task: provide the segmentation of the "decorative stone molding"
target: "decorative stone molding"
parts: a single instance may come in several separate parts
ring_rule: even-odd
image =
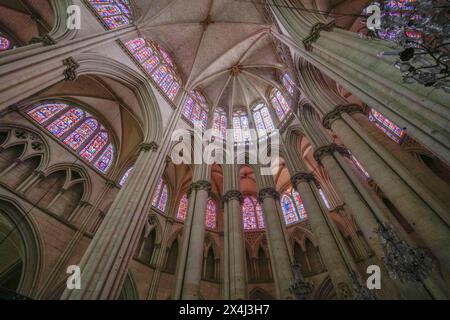
[[[279,194],[274,188],[270,187],[267,187],[260,190],[258,196],[258,201],[259,203],[263,203],[264,199],[268,198],[268,197],[272,198],[276,200],[279,200],[280,198]]]
[[[337,288],[338,286],[339,297],[340,299],[347,300],[352,299],[353,295],[350,287],[347,283],[341,282],[342,283],[338,283]]]
[[[304,172],[299,172],[292,176],[291,181],[293,187],[296,188],[297,184],[301,182],[315,182],[316,179],[312,173]]]
[[[117,185],[115,181],[110,179],[109,179],[105,181],[105,185],[109,187],[117,187]]]
[[[227,202],[230,200],[239,200],[239,202],[242,202],[243,200],[242,194],[240,191],[236,190],[228,190],[223,197],[223,201],[226,202]]]
[[[312,51],[313,49],[312,44],[316,42],[320,37],[321,30],[322,31],[331,31],[334,29],[335,25],[335,21],[332,21],[326,24],[320,22],[315,24],[312,26],[309,36],[304,39],[303,42],[304,46],[307,51]]]
[[[325,128],[330,129],[331,129],[331,124],[336,120],[341,118],[341,113],[346,113],[350,114],[358,112],[364,113],[363,109],[358,105],[354,104],[348,104],[346,105],[340,105],[336,106],[333,110],[325,114],[322,120],[322,123]]]
[[[200,180],[191,184],[191,189],[194,190],[205,190],[209,192],[211,191],[212,187],[210,182],[205,180]]]
[[[67,66],[66,67],[66,69],[64,72],[65,80],[69,81],[73,81],[76,80],[77,76],[76,70],[79,68],[79,64],[72,58],[71,57],[64,60],[63,61],[63,65]]]
[[[32,44],[41,43],[45,46],[55,45],[56,43],[56,41],[50,36],[46,34],[46,35],[41,36],[37,37],[33,37],[29,42],[29,44]]]
[[[152,141],[154,142],[146,143],[141,143],[139,146],[139,152],[146,151],[156,151],[159,149],[159,145],[156,142]]]
[[[348,149],[343,146],[335,144],[336,143],[332,143],[329,145],[323,146],[316,149],[314,152],[313,156],[317,163],[320,164],[323,157],[327,155],[331,155],[335,152],[339,152],[339,153],[344,155],[345,156],[349,155],[349,153]]]

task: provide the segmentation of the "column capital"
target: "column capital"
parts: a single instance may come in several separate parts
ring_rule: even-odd
[[[314,43],[320,38],[320,35],[321,31],[331,31],[334,29],[335,25],[335,21],[334,20],[330,22],[325,24],[320,22],[313,25],[309,34],[303,41],[304,48],[308,51],[312,51],[313,48],[312,45]]]
[[[342,113],[346,113],[351,114],[356,112],[360,112],[362,113],[364,112],[362,108],[359,105],[355,104],[347,104],[345,105],[338,105],[331,111],[325,114],[322,120],[322,123],[325,128],[330,129],[333,122],[338,119],[341,118]]]
[[[341,145],[338,145],[334,143],[331,143],[331,144],[323,146],[320,147],[315,150],[313,156],[317,163],[320,164],[323,157],[327,155],[331,155],[335,152],[338,152],[344,155],[348,153],[348,149]]]
[[[115,181],[111,179],[107,179],[105,182],[105,186],[106,185],[109,187],[117,187],[117,185]]]
[[[199,180],[197,181],[192,183],[191,185],[191,189],[194,190],[205,190],[209,192],[210,192],[212,187],[210,182],[205,180]]]
[[[159,145],[155,142],[153,141],[149,143],[141,143],[139,146],[139,152],[146,151],[157,151],[159,147]]]
[[[30,40],[28,44],[32,44],[41,43],[45,46],[55,45],[56,43],[56,42],[52,37],[47,34],[46,34],[42,36],[34,37]]]
[[[227,202],[230,200],[239,200],[239,202],[242,202],[243,200],[242,194],[240,191],[236,190],[228,190],[223,197],[223,201],[226,202]]]
[[[279,193],[272,187],[265,187],[260,190],[258,196],[258,202],[263,203],[264,199],[265,199],[269,197],[274,199],[277,200],[280,198]]]
[[[67,67],[66,68],[64,71],[65,80],[70,81],[72,81],[76,80],[77,76],[77,72],[75,71],[79,68],[79,64],[71,57],[64,60],[63,61],[63,65]]]
[[[311,182],[315,182],[315,177],[312,173],[308,172],[299,172],[297,173],[291,177],[291,183],[294,188],[296,188],[297,184],[300,182],[307,182],[307,183]]]

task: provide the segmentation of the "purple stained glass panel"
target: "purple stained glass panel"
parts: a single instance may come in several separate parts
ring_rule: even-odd
[[[76,150],[92,135],[97,128],[98,126],[98,122],[94,119],[90,118],[85,121],[74,131],[64,140],[64,143],[71,148],[71,149]]]
[[[134,169],[134,167],[129,167],[131,168],[128,168],[124,175],[122,177],[119,183],[120,186],[124,186],[124,184],[128,181],[129,177],[130,176]]]
[[[108,134],[105,132],[100,132],[95,135],[95,136],[91,142],[79,153],[81,157],[89,162],[92,162],[103,148],[108,142]]]
[[[95,165],[94,165],[97,169],[103,173],[106,173],[110,167],[112,163],[114,150],[112,144],[109,144],[108,146],[103,153],[95,163]]]
[[[177,214],[177,219],[183,221],[186,219],[187,212],[188,208],[188,199],[186,194],[184,194],[180,201],[180,202]]]
[[[64,114],[53,122],[47,126],[47,131],[48,130],[54,135],[59,138],[63,135],[70,129],[72,128],[85,117],[85,113],[81,109],[77,108],[73,108]]]
[[[216,228],[216,206],[213,200],[211,199],[209,199],[207,205],[207,209],[205,221],[205,225],[207,228],[214,229]]]
[[[68,105],[60,103],[46,103],[38,106],[27,112],[27,114],[33,118],[36,121],[41,124],[52,118],[60,112],[68,108]]]

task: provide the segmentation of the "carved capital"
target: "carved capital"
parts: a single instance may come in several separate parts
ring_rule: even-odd
[[[347,156],[350,154],[348,149],[341,145],[338,145],[334,143],[331,143],[331,144],[320,147],[315,150],[313,156],[317,163],[320,164],[323,157],[327,155],[331,155],[335,152],[339,152],[341,154],[345,156]]]
[[[228,190],[223,197],[223,200],[226,202],[230,200],[239,200],[241,203],[243,200],[242,194],[240,191],[236,190]]]
[[[299,172],[292,176],[291,181],[293,187],[296,188],[297,184],[301,182],[315,182],[315,178],[313,174],[308,172]]]
[[[105,181],[105,184],[109,187],[116,187],[117,185],[115,181],[110,179],[109,179]]]
[[[200,180],[191,184],[191,189],[194,190],[205,190],[209,192],[210,192],[212,187],[210,182],[205,180]]]
[[[156,142],[152,141],[154,142],[146,143],[141,143],[139,147],[139,152],[146,151],[157,151],[159,147],[159,146]]]
[[[307,51],[312,51],[313,48],[312,45],[314,43],[320,38],[320,35],[321,31],[332,31],[335,26],[335,22],[333,21],[327,24],[323,23],[315,23],[311,29],[310,34],[303,41],[304,46]]]
[[[263,203],[264,199],[268,198],[268,197],[272,198],[276,200],[279,200],[280,197],[279,194],[274,188],[270,187],[267,187],[260,190],[258,196],[258,201],[261,203]]]
[[[47,34],[42,36],[37,37],[33,37],[29,42],[29,44],[32,44],[41,43],[45,46],[55,45],[56,43],[56,42],[52,37]]]
[[[351,114],[356,112],[360,112],[363,113],[363,109],[359,106],[355,104],[348,104],[346,105],[340,105],[336,106],[333,110],[324,115],[322,122],[323,126],[328,129],[331,129],[331,124],[336,120],[341,118],[342,113],[346,113]]]
[[[75,71],[79,68],[79,64],[71,57],[64,60],[63,61],[63,65],[67,66],[66,67],[66,69],[64,71],[65,80],[69,81],[73,81],[76,80],[77,76],[77,72]]]

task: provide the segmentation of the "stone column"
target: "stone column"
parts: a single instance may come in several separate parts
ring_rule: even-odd
[[[301,197],[304,207],[308,215],[308,219],[312,230],[317,239],[322,259],[327,269],[329,275],[339,299],[349,299],[346,293],[350,290],[351,284],[351,280],[348,273],[353,269],[349,253],[341,241],[341,238],[333,223],[327,213],[321,207],[317,195],[314,191],[314,178],[313,174],[306,172],[297,172],[291,179],[292,184],[299,193]]]
[[[271,0],[276,5],[271,5],[269,10],[280,27],[281,33],[273,31],[274,36],[290,48],[293,53],[295,62],[300,64],[299,69],[301,81],[308,81],[303,62],[312,65],[369,105],[375,108],[387,117],[402,127],[407,127],[409,134],[428,147],[443,160],[447,162],[450,157],[450,138],[448,104],[448,98],[445,92],[417,84],[405,84],[399,71],[392,66],[395,57],[389,57],[379,58],[378,53],[392,50],[389,43],[384,41],[373,41],[360,38],[358,34],[334,27],[334,22],[317,13],[313,10],[291,10],[292,1],[284,0]]]
[[[294,278],[292,266],[293,262],[292,254],[288,244],[286,229],[283,220],[284,219],[279,201],[279,195],[275,188],[272,176],[263,176],[258,172],[259,168],[255,168],[255,176],[257,179],[257,184],[259,189],[258,200],[262,207],[264,213],[265,229],[270,255],[271,265],[278,299],[293,299],[294,297],[289,288],[294,284]]]
[[[224,256],[225,260],[224,269],[224,294],[223,299],[230,300],[242,300],[247,299],[247,283],[245,265],[246,265],[243,229],[243,225],[241,209],[242,195],[240,191],[236,190],[228,190],[224,196]]]
[[[174,299],[199,299],[200,293],[200,286],[202,267],[205,231],[205,218],[211,185],[209,181],[210,177],[210,166],[205,164],[194,166],[193,181],[190,192],[188,212],[184,226],[182,245],[177,265]]]
[[[450,231],[448,225],[420,196],[408,187],[404,180],[394,172],[390,166],[374,151],[372,147],[365,142],[356,131],[346,123],[353,119],[344,111],[340,112],[341,117],[331,117],[327,115],[323,119],[327,121],[326,125],[330,127],[363,165],[373,179],[397,209],[408,221],[427,245],[439,259],[443,268],[449,270],[450,266],[450,251],[448,248],[448,239],[450,239]]]
[[[82,290],[66,290],[61,299],[115,299],[120,293],[130,263],[147,217],[146,208],[151,200],[150,196],[157,184],[161,174],[162,166],[157,164],[164,163],[165,155],[157,154],[158,146],[155,142],[142,145],[132,174],[126,184],[121,190],[112,205],[100,227],[90,244],[80,263]],[[155,168],[155,170],[148,170],[148,168]]]

